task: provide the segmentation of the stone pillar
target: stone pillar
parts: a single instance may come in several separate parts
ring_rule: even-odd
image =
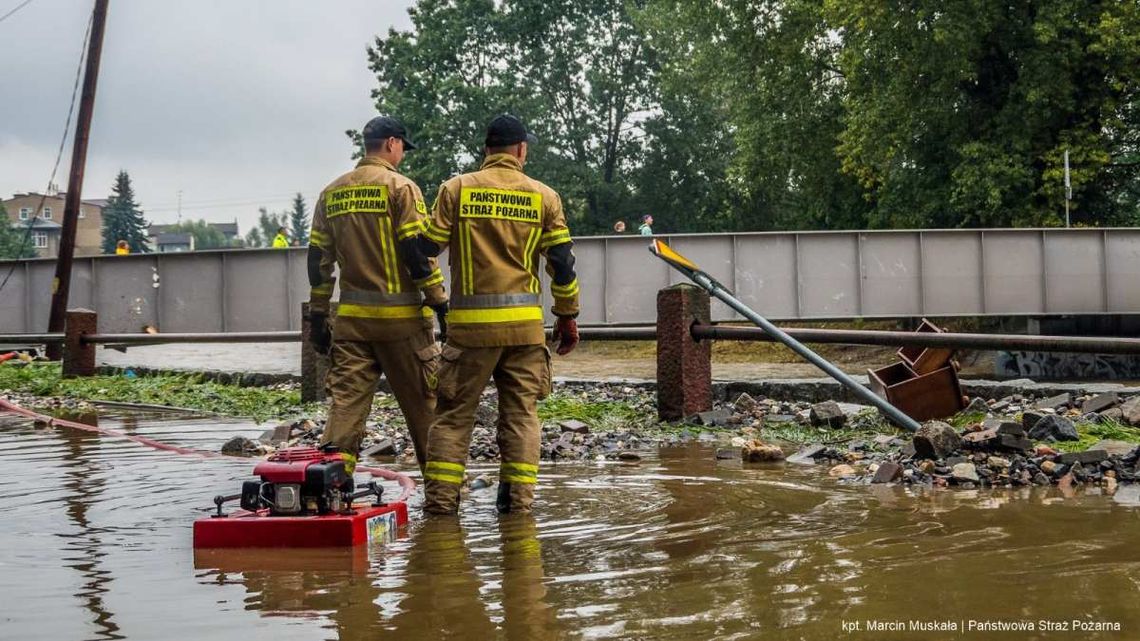
[[[658,291],[657,300],[657,394],[658,412],[660,420],[679,420],[699,412],[710,410],[712,405],[711,362],[711,346],[708,341],[698,342],[691,338],[690,328],[694,322],[710,323],[710,296],[705,290],[689,284],[679,284]]]
[[[324,401],[326,396],[325,383],[328,366],[328,358],[317,353],[313,348],[309,340],[311,328],[309,313],[309,302],[302,303],[301,346],[301,373],[302,377],[301,396],[302,402],[319,402]]]
[[[96,370],[95,345],[83,343],[81,339],[84,335],[97,333],[97,313],[91,310],[83,309],[69,309],[65,315],[65,340],[62,346],[62,377],[68,378],[94,375]]]

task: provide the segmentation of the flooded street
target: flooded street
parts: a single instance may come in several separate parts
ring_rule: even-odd
[[[714,639],[1140,639],[1140,494],[1126,486],[1112,498],[1092,489],[1066,500],[1052,487],[1005,491],[903,489],[895,486],[843,486],[815,466],[750,466],[715,460],[711,449],[697,445],[665,450],[636,464],[542,465],[536,518],[494,516],[494,488],[473,492],[460,519],[422,519],[414,502],[411,527],[398,541],[373,550],[193,553],[190,524],[210,511],[214,494],[235,492],[253,467],[249,460],[202,459],[149,449],[123,439],[67,429],[39,429],[26,419],[0,414],[0,630],[4,639],[318,639],[561,638]],[[264,425],[109,409],[99,424],[174,444],[215,451],[230,435],[259,435]],[[1065,622],[1075,620],[1119,623],[1120,631],[944,632],[866,631],[867,621],[988,621]]]

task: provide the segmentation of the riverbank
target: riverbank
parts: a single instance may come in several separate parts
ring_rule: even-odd
[[[997,383],[985,389],[1009,395],[974,399],[967,410],[943,423],[928,424],[916,437],[887,424],[873,408],[832,401],[810,402],[830,386],[814,379],[797,383],[799,400],[732,391],[745,384],[720,383],[715,408],[677,423],[658,422],[652,383],[559,380],[551,397],[539,403],[543,461],[636,461],[658,449],[694,443],[709,445],[720,459],[771,460],[787,458],[790,464],[814,464],[843,483],[890,483],[964,488],[1003,486],[1096,484],[1107,489],[1137,480],[1140,455],[1140,396],[1123,386],[1064,389],[1051,385]],[[246,386],[209,380],[205,376],[176,373],[141,375],[132,370],[79,379],[60,379],[58,364],[36,362],[0,365],[0,393],[18,404],[45,411],[74,410],[89,402],[142,403],[231,416],[249,416],[269,427],[259,440],[236,436],[226,447],[228,454],[264,455],[282,446],[317,443],[324,426],[327,405],[301,403],[298,383],[283,382],[265,386]],[[378,462],[415,463],[404,420],[391,394],[378,393],[367,423],[362,455]],[[486,390],[478,408],[469,456],[473,462],[494,462],[499,454],[496,442],[497,400],[493,387]],[[768,380],[769,389],[787,389]]]

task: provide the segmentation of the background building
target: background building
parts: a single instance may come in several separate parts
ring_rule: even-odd
[[[36,249],[36,257],[56,257],[58,253],[66,194],[61,192],[45,195],[33,192],[17,194],[2,202],[13,228],[24,232],[31,220],[33,245]],[[106,199],[91,199],[81,201],[76,238],[75,255],[92,255],[101,253],[103,210],[106,204]]]

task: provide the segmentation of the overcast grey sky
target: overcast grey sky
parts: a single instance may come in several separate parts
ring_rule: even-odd
[[[376,81],[367,67],[366,46],[390,28],[409,29],[408,0],[111,0],[83,191],[85,199],[105,197],[119,168],[129,171],[140,203],[151,222],[175,222],[178,191],[182,190],[182,218],[239,221],[243,235],[255,222],[259,205],[276,211],[288,207],[293,193],[301,191],[309,202],[332,178],[351,167],[351,148],[343,130],[360,127],[375,111],[369,94]],[[36,0],[0,24],[0,195],[44,189],[61,135],[82,40],[94,0]],[[56,181],[65,190],[71,144],[70,135]],[[22,0],[0,0],[1,16]]]

